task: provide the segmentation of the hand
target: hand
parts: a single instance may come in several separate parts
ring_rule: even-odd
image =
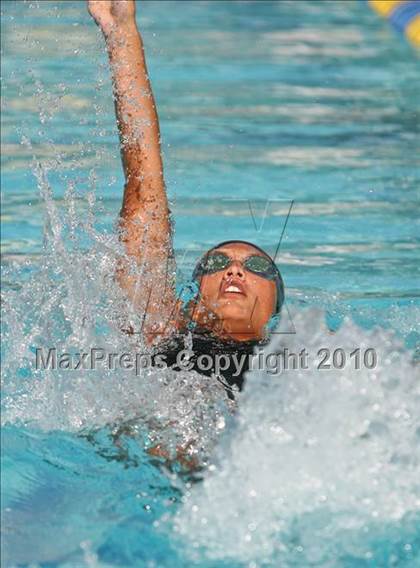
[[[108,33],[112,28],[135,21],[135,10],[136,12],[135,0],[88,0],[88,11],[96,23],[104,33]]]

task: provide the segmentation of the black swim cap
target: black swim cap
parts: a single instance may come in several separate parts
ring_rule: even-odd
[[[251,246],[262,253],[265,256],[270,259],[275,270],[275,280],[277,292],[277,299],[275,311],[273,315],[280,313],[284,300],[284,285],[282,277],[279,270],[270,255],[261,248],[254,244],[250,242],[242,240],[229,240],[220,243],[213,247],[207,251],[203,258],[204,258],[211,252],[219,248],[224,245],[236,243],[240,243],[245,244]],[[195,267],[192,276],[193,280],[198,280],[200,263],[202,259],[201,258]]]

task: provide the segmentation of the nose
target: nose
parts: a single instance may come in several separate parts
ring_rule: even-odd
[[[242,265],[239,261],[235,260],[234,260],[226,270],[225,275],[227,278],[238,277],[243,279],[245,275],[244,274],[243,266]]]

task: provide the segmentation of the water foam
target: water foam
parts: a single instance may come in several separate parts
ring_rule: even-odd
[[[393,334],[382,329],[364,331],[348,320],[332,335],[326,327],[323,312],[315,310],[303,310],[294,316],[297,335],[274,336],[267,351],[287,347],[294,353],[305,347],[309,354],[309,369],[284,371],[277,377],[261,371],[249,373],[245,392],[240,401],[236,427],[218,448],[215,460],[202,484],[187,495],[175,521],[175,528],[187,549],[195,551],[191,558],[247,562],[249,566],[336,566],[345,561],[375,566],[390,565],[413,558],[415,550],[419,551],[418,525],[420,512],[420,420],[419,416],[420,386],[411,355]],[[319,370],[317,353],[320,348],[343,349],[347,354],[359,347],[376,349],[379,360],[375,369]]]

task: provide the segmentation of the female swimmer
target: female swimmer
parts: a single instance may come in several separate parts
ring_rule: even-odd
[[[126,257],[117,274],[119,284],[135,307],[146,311],[142,333],[148,343],[159,351],[164,352],[174,364],[177,352],[184,347],[185,330],[192,330],[193,345],[192,368],[211,375],[213,369],[200,369],[195,366],[199,353],[235,355],[252,353],[254,347],[267,340],[269,324],[275,314],[279,314],[284,298],[283,282],[277,267],[268,254],[258,247],[245,241],[226,241],[210,249],[198,263],[192,276],[198,292],[186,305],[177,300],[173,278],[174,260],[170,216],[163,172],[158,115],[147,71],[142,39],[136,24],[135,13],[136,9],[135,0],[88,0],[88,10],[103,33],[108,53],[113,82],[115,107],[125,181],[123,201],[120,216],[120,239],[125,244]],[[220,378],[231,396],[235,386],[241,388],[244,368],[238,376],[229,364]]]

